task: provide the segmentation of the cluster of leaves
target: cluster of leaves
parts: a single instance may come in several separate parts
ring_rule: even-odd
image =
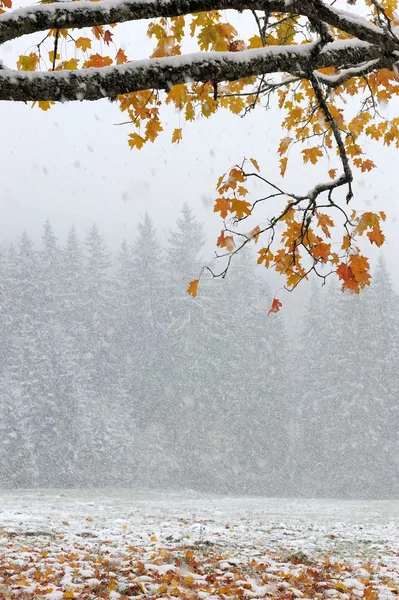
[[[16,539],[16,535],[4,533],[3,543],[8,549],[1,555],[0,578],[0,593],[4,600],[39,598],[55,598],[88,600],[94,598],[118,598],[122,600],[133,598],[179,598],[195,600],[201,598],[232,598],[271,597],[282,600],[293,600],[297,598],[323,598],[327,596],[351,600],[361,596],[367,600],[378,600],[380,591],[395,594],[399,591],[394,581],[395,573],[382,565],[359,561],[357,565],[327,557],[313,561],[301,553],[271,556],[266,554],[260,558],[244,558],[224,552],[216,547],[198,545],[167,547],[158,545],[156,536],[150,534],[151,547],[129,546],[126,553],[122,553],[109,542],[102,542],[100,553],[95,543],[87,541],[75,542],[72,547],[56,549],[53,541],[43,543],[40,538],[25,540],[23,534]]]
[[[161,109],[163,102],[174,107],[179,112],[179,126],[172,131],[172,143],[180,143],[184,135],[180,120],[192,121],[199,117],[208,118],[222,108],[241,116],[261,104],[268,106],[273,95],[279,108],[285,115],[282,122],[284,133],[278,148],[281,178],[286,175],[291,150],[298,145],[304,164],[314,165],[322,159],[328,159],[327,181],[316,185],[306,197],[288,193],[260,176],[258,162],[251,158],[255,173],[245,172],[244,164],[231,168],[218,182],[214,209],[226,222],[216,245],[228,254],[228,260],[250,240],[257,242],[261,233],[269,236],[266,244],[259,252],[258,262],[286,276],[286,288],[291,290],[312,271],[325,278],[328,266],[343,283],[342,288],[357,293],[370,282],[368,259],[362,255],[356,239],[365,233],[371,243],[380,246],[385,242],[380,223],[386,218],[381,212],[360,214],[353,210],[350,216],[333,198],[333,192],[345,185],[347,202],[352,199],[352,168],[367,172],[376,166],[363,150],[366,138],[399,147],[399,118],[390,119],[381,115],[379,108],[399,93],[399,80],[394,66],[390,69],[376,61],[352,67],[331,67],[296,73],[294,58],[291,72],[280,80],[262,75],[219,83],[211,81],[191,82],[172,86],[163,92],[149,89],[121,95],[117,98],[121,111],[126,113],[134,129],[127,140],[131,148],[139,149],[156,140],[163,129]],[[255,10],[246,12],[253,17],[254,29],[251,36],[240,32],[231,13],[215,10],[168,18],[162,17],[147,23],[147,35],[155,44],[150,59],[179,56],[185,43],[194,44],[201,53],[208,51],[234,53],[271,46],[314,45],[315,56],[332,40],[348,40],[353,36],[345,30],[292,13],[271,13]],[[20,56],[17,65],[20,70],[34,71],[44,68],[55,70],[73,70],[125,64],[128,59],[123,49],[115,44],[112,28],[99,25],[86,34],[75,36],[73,30],[52,29],[30,54]],[[397,0],[363,0],[370,24],[396,43]],[[272,198],[283,200],[283,209],[246,233],[235,229],[237,224],[252,216],[261,221],[254,213],[255,205]],[[250,177],[258,177],[273,188],[273,193],[254,201],[245,185]],[[331,236],[334,226],[345,228],[342,243]],[[193,280],[188,290],[194,297],[197,293],[198,280]],[[53,40],[47,58],[42,48],[46,40]],[[11,0],[0,0],[0,9],[11,8]],[[50,108],[51,102],[42,100],[38,105],[44,110]],[[282,303],[274,303],[270,311],[275,312]],[[283,232],[277,233],[276,226],[283,227]],[[353,111],[355,98],[358,111]],[[218,276],[227,274],[225,268]]]

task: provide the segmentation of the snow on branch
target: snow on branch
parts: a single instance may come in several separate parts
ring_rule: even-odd
[[[0,15],[0,44],[27,34],[58,28],[81,28],[160,17],[173,17],[205,11],[220,10],[243,10],[289,13],[304,16],[315,22],[319,21],[339,29],[363,41],[399,47],[392,38],[388,37],[383,29],[360,17],[326,4],[321,0],[154,0],[103,0],[99,2],[81,0],[77,2],[58,2],[47,4],[41,4],[14,10]]]
[[[52,100],[52,101],[97,100],[105,97],[114,98],[121,94],[147,89],[168,90],[174,85],[190,82],[211,82],[233,81],[252,76],[276,73],[308,73],[314,70],[330,66],[343,67],[375,60],[382,58],[382,51],[376,46],[357,40],[340,40],[327,44],[318,54],[314,53],[316,43],[286,46],[271,46],[259,49],[236,52],[204,52],[164,58],[139,60],[123,65],[74,71],[38,72],[12,71],[6,68],[0,69],[0,100],[21,101]]]

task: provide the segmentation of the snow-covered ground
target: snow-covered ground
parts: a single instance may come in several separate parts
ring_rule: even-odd
[[[55,600],[61,598],[95,599],[100,598],[201,598],[309,598],[399,598],[399,501],[374,501],[288,500],[256,498],[228,498],[188,493],[96,491],[0,491],[0,599],[45,598]]]

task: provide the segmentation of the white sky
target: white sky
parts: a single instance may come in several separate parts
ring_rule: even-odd
[[[245,119],[225,113],[219,114],[210,119],[185,124],[173,110],[167,108],[165,131],[155,143],[148,145],[140,151],[128,149],[127,138],[131,127],[113,125],[126,119],[117,106],[105,100],[97,103],[73,103],[57,105],[47,112],[23,104],[1,103],[0,108],[0,162],[2,182],[0,197],[0,245],[13,240],[25,229],[37,239],[41,237],[43,222],[48,216],[62,242],[73,221],[81,236],[95,220],[112,248],[119,245],[123,237],[133,240],[138,221],[145,210],[149,211],[160,233],[173,227],[183,202],[188,200],[198,218],[205,222],[209,239],[213,241],[221,228],[221,220],[212,212],[215,184],[218,176],[245,156],[257,158],[263,174],[273,181],[279,182],[277,146],[282,133],[280,127],[281,113],[274,109],[267,111],[261,108]],[[386,226],[387,242],[384,251],[393,273],[399,246],[397,231],[397,150],[368,142],[364,145],[379,168],[368,174],[355,173],[358,180],[353,207],[384,210],[389,214]],[[319,168],[305,168],[293,155],[284,185],[287,190],[306,191],[318,181]],[[21,39],[0,49],[0,57],[10,66],[18,54],[25,53],[34,40],[40,39],[40,35]],[[120,26],[120,38],[130,56],[135,55],[130,44],[132,25]],[[178,146],[170,144],[172,130],[183,125],[183,142]],[[142,34],[134,39],[141,49],[145,39]],[[398,103],[389,107],[391,114],[398,108]],[[209,259],[213,254],[210,241]],[[146,31],[142,24],[139,31]]]

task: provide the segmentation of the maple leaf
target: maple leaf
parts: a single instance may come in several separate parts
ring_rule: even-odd
[[[345,251],[349,250],[349,249],[351,246],[351,240],[349,236],[348,235],[344,235],[346,236],[343,236],[343,242],[341,246],[341,249]]]
[[[332,180],[335,179],[337,171],[337,169],[330,169],[328,172],[329,175]]]
[[[274,259],[274,254],[267,248],[263,248],[258,251],[259,256],[257,260],[257,264],[262,264],[264,261],[266,269],[267,267],[268,269],[270,265]]]
[[[303,155],[303,159],[304,163],[306,163],[310,161],[312,164],[316,164],[319,158],[323,156],[322,150],[318,147],[314,147],[309,149],[304,149],[301,151]]]
[[[181,128],[179,129],[175,129],[172,136],[172,143],[180,143],[180,142],[182,139],[182,130]]]
[[[326,237],[330,238],[331,237],[329,229],[330,227],[334,227],[334,223],[330,217],[326,214],[317,212],[316,214],[317,218],[318,225],[322,230]]]
[[[17,63],[17,67],[19,70],[28,71],[35,71],[38,65],[39,61],[39,57],[36,53],[32,53],[28,55],[20,55],[18,60]]]
[[[63,63],[62,67],[66,70],[77,70],[79,62],[77,59],[73,58],[71,58],[71,59]]]
[[[350,267],[352,271],[354,278],[359,285],[362,288],[370,284],[371,276],[369,272],[369,263],[367,258],[357,254],[355,254],[350,257]]]
[[[318,238],[318,242],[317,245],[316,245],[311,248],[311,253],[314,258],[321,261],[321,262],[326,263],[328,260],[331,249],[331,244],[329,244],[322,242],[321,238]]]
[[[352,270],[350,266],[349,265],[345,263],[341,263],[337,269],[336,268],[336,272],[340,280],[347,281],[351,279],[354,279],[354,275]]]
[[[55,102],[51,101],[40,101],[39,100],[38,105],[41,109],[41,110],[46,111],[50,109],[53,104],[54,106]]]
[[[256,244],[259,238],[260,232],[260,226],[258,225],[249,232],[246,235],[247,238],[251,240],[253,239],[255,243]]]
[[[163,131],[163,129],[159,120],[156,116],[148,121],[145,128],[146,134],[146,140],[148,140],[152,142],[158,137],[159,133]]]
[[[109,45],[112,40],[113,34],[108,30],[107,29],[104,33],[103,39],[105,44]]]
[[[281,154],[285,154],[294,138],[288,136],[281,139],[278,149],[278,154],[283,155]]]
[[[260,172],[259,164],[258,163],[256,159],[252,158],[250,158],[250,161],[258,172]]]
[[[257,35],[255,35],[248,39],[249,44],[248,46],[250,49],[261,48],[263,47],[263,43],[261,38]]]
[[[194,297],[198,296],[197,295],[197,293],[199,281],[198,279],[191,281],[187,290],[188,294]]]
[[[132,133],[134,134],[129,134],[129,139],[128,143],[131,148],[135,148],[140,149],[144,146],[146,140],[136,133]]]
[[[369,171],[376,167],[375,163],[373,161],[369,160],[363,160],[360,158],[354,158],[353,162],[356,167],[361,169],[362,172]]]
[[[107,66],[109,66],[112,64],[112,60],[110,57],[106,56],[104,57],[97,53],[91,56],[90,55],[89,60],[84,63],[84,68],[99,68]]]
[[[279,311],[282,306],[282,305],[281,301],[276,298],[274,298],[271,306],[267,314],[270,315],[271,313],[275,313],[279,312]]]
[[[91,39],[82,37],[79,37],[76,41],[75,43],[76,47],[82,50],[82,51],[86,51],[89,49],[91,49]]]
[[[233,251],[235,247],[235,244],[233,236],[226,236],[224,235],[224,231],[222,231],[217,241],[217,246],[223,248],[225,247],[229,252]]]
[[[251,204],[245,201],[241,200],[233,199],[231,202],[231,212],[235,212],[238,219],[240,219],[244,217],[244,215],[250,215],[251,213]]]
[[[367,237],[368,237],[371,243],[375,243],[377,247],[381,247],[384,243],[385,239],[384,233],[383,235],[381,228],[376,226],[371,231],[367,233]]]
[[[123,64],[127,62],[128,62],[127,56],[126,55],[124,51],[120,48],[117,53],[115,59],[117,65]]]
[[[284,157],[280,159],[280,173],[283,178],[284,176],[286,171],[287,165],[288,160],[287,157]]]
[[[231,202],[228,200],[224,198],[220,198],[216,199],[214,207],[213,212],[220,212],[220,214],[222,218],[226,218],[227,214],[232,211],[231,210]]]

